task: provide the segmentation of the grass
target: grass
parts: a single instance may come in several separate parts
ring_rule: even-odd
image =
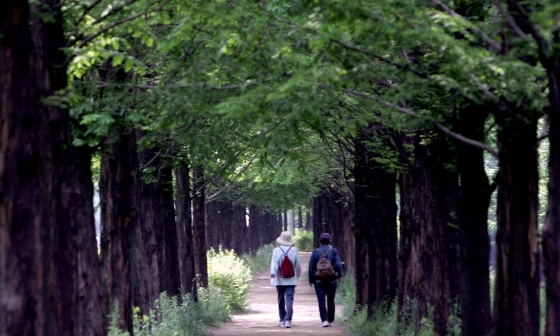
[[[314,247],[314,236],[312,231],[309,231],[298,228],[296,228],[294,233],[294,237],[296,241],[296,245],[295,243],[296,248],[300,251],[308,252],[313,251]]]
[[[395,300],[389,305],[374,308],[373,316],[368,318],[366,309],[355,309],[355,295],[354,272],[350,268],[346,273],[337,291],[336,303],[344,305],[344,309],[341,317],[347,326],[347,332],[354,336],[384,335],[417,336],[431,336],[435,335],[433,328],[433,322],[431,318],[424,318],[421,323],[422,329],[416,334],[414,325],[406,326],[398,322],[397,315],[397,304]],[[460,335],[460,328],[461,324],[459,307],[458,302],[452,305],[453,311],[449,319],[448,332],[448,336]],[[409,311],[414,312],[415,303],[412,301]],[[414,316],[410,316],[409,320],[414,320]]]
[[[139,308],[135,308],[134,323],[134,336],[169,336],[180,335],[203,336],[207,335],[210,328],[216,327],[229,320],[231,312],[227,305],[222,304],[225,299],[221,293],[215,289],[210,289],[200,288],[198,292],[198,301],[195,302],[190,294],[183,294],[180,302],[177,298],[167,296],[165,293],[160,295],[149,315],[139,316]],[[115,309],[110,318],[111,323],[108,334],[110,336],[126,336],[130,333],[120,331],[117,326],[117,320],[118,316]]]
[[[211,249],[207,252],[209,288],[218,290],[225,298],[225,302],[230,310],[237,312],[244,311],[247,303],[246,298],[250,288],[252,277],[251,269],[243,259],[237,256],[233,250],[225,250],[220,246],[218,251]]]
[[[198,301],[194,300],[190,294],[182,295],[181,300],[162,294],[148,315],[140,315],[139,310],[135,309],[134,322],[134,336],[172,336],[177,335],[206,336],[210,329],[230,320],[232,312],[244,310],[253,274],[269,267],[271,254],[274,246],[270,244],[253,253],[240,257],[235,254],[233,250],[224,250],[220,248],[216,251],[212,249],[207,252],[209,284],[209,288],[198,288]],[[109,317],[110,324],[108,336],[126,336],[130,333],[120,331],[117,326],[118,310],[114,310]]]
[[[257,251],[245,254],[241,257],[245,263],[249,266],[250,270],[253,275],[262,271],[269,268],[272,252],[275,247],[272,243],[259,248]]]

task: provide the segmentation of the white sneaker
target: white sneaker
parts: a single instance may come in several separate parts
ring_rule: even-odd
[[[285,327],[285,321],[280,321],[278,325],[280,326],[278,327],[283,327],[281,328]]]
[[[285,328],[291,328],[291,321],[285,321]]]
[[[321,327],[329,327],[329,322],[327,321],[323,321]]]

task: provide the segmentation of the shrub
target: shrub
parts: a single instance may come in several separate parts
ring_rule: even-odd
[[[414,326],[405,326],[397,322],[397,303],[393,302],[390,307],[384,306],[375,308],[373,317],[368,319],[366,309],[355,309],[355,290],[354,273],[352,269],[349,269],[343,278],[337,291],[336,302],[344,305],[344,309],[342,313],[342,319],[347,321],[348,326],[347,330],[352,336],[381,335],[395,335],[410,336],[415,335]],[[422,322],[423,327],[417,335],[424,336],[434,335],[432,323],[430,319],[426,319]],[[456,327],[456,317],[449,320],[453,323],[449,327]],[[415,303],[413,301],[411,310],[414,310]]]
[[[243,255],[243,259],[246,264],[250,267],[252,275],[258,273],[270,267],[271,258],[273,249],[275,248],[274,244],[268,244],[258,249],[255,253],[251,253]]]
[[[355,303],[355,290],[354,273],[352,269],[347,270],[337,290],[335,298],[336,303],[342,304],[346,307],[351,308],[349,313],[346,317],[353,313],[353,307]]]
[[[241,258],[237,256],[233,250],[223,250],[221,246],[217,252],[213,249],[210,249],[207,254],[208,264],[208,270],[209,288],[214,288],[219,289],[220,293],[225,297],[225,301],[229,307],[234,311],[243,311],[246,306],[246,299],[251,283],[252,278],[250,269]]]
[[[296,245],[295,243],[296,248],[300,251],[313,251],[314,249],[314,236],[312,231],[307,231],[296,227],[294,237],[296,241]]]
[[[135,336],[165,336],[182,335],[203,336],[208,334],[209,328],[219,326],[220,324],[229,320],[231,311],[223,303],[226,299],[215,289],[199,288],[197,301],[196,302],[190,294],[184,294],[181,301],[174,297],[169,297],[163,292],[158,300],[154,302],[154,308],[150,311],[149,315],[139,315],[139,308],[134,308],[134,332]],[[128,336],[128,332],[123,332],[118,329],[116,323],[118,316],[117,309],[111,315],[111,324],[109,328],[108,336]]]

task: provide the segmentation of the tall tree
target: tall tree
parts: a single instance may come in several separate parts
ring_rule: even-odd
[[[77,185],[72,151],[68,110],[56,104],[47,104],[48,99],[67,85],[65,56],[63,50],[66,43],[63,33],[63,23],[60,0],[47,0],[32,4],[27,1],[11,0],[0,3],[0,91],[2,136],[0,140],[0,188],[2,195],[0,209],[0,333],[10,335],[79,335],[77,240],[77,217],[72,215],[72,194],[76,191]]]
[[[403,173],[401,191],[401,245],[399,272],[399,305],[404,311],[409,311],[411,302],[416,301],[415,321],[417,329],[421,329],[421,319],[427,317],[430,307],[434,307],[434,330],[437,335],[445,335],[452,302],[459,295],[457,268],[458,242],[454,215],[456,211],[458,193],[456,173],[449,169],[450,152],[444,139],[434,139],[428,143],[420,143],[420,136],[416,136],[415,142],[414,165],[410,172]]]
[[[78,245],[78,268],[79,280],[78,284],[79,314],[79,334],[96,336],[107,335],[107,316],[101,283],[100,261],[98,253],[98,246],[96,236],[93,201],[94,195],[94,187],[92,181],[92,171],[91,166],[92,148],[76,147],[76,154],[75,161],[77,186],[72,197],[74,201],[73,207],[77,225]]]
[[[538,199],[538,171],[536,143],[537,125],[537,117],[533,111],[525,111],[521,109],[510,109],[497,113],[497,123],[501,126],[498,131],[499,151],[498,207],[497,211],[498,229],[496,238],[497,254],[494,317],[494,335],[539,335],[539,293],[540,267],[537,229]]]
[[[460,253],[459,262],[462,335],[486,335],[490,334],[492,326],[491,320],[489,259],[490,255],[490,239],[488,231],[488,212],[491,192],[495,189],[489,183],[484,167],[484,154],[482,149],[457,141],[457,171],[460,179],[458,209],[458,218],[460,234]],[[465,136],[482,142],[484,138],[484,127],[490,111],[487,107],[471,104],[460,111],[457,126],[457,131]]]
[[[193,232],[190,189],[190,178],[188,165],[185,163],[175,170],[175,178],[177,186],[176,206],[177,210],[177,232],[179,248],[179,257],[181,272],[181,286],[185,292],[193,294],[196,299],[196,285],[195,278],[196,278],[194,253]]]
[[[206,253],[207,249],[206,243],[205,222],[205,178],[202,166],[195,166],[193,169],[192,193],[193,205],[193,239],[195,262],[195,268],[197,277],[197,281],[200,281],[200,286],[204,287],[208,287],[208,277]]]
[[[356,304],[368,307],[368,316],[372,317],[376,307],[380,307],[384,304],[388,307],[395,297],[397,288],[397,235],[396,174],[378,162],[381,157],[372,147],[372,143],[381,139],[386,135],[382,125],[372,124],[360,131],[355,142],[355,151],[356,163],[353,173],[355,180],[355,207],[356,211],[355,228],[356,250],[360,252],[356,254],[356,268],[363,270],[364,275],[356,279],[356,286],[362,294],[356,296]]]
[[[133,287],[141,284],[138,280],[131,285],[131,273],[136,269],[131,263],[131,253],[137,253],[142,246],[139,242],[138,228],[137,197],[137,189],[140,177],[138,170],[136,139],[133,131],[122,129],[119,141],[109,146],[108,152],[102,156],[100,177],[101,233],[100,243],[101,247],[102,277],[105,294],[106,305],[108,310],[118,309],[118,328],[133,333],[132,314],[133,303],[132,298]],[[150,307],[145,305],[138,305],[145,309]]]
[[[543,261],[546,286],[546,321],[545,332],[547,336],[558,335],[560,331],[560,322],[557,317],[560,312],[560,243],[560,179],[560,64],[555,46],[560,42],[560,29],[557,18],[559,14],[548,7],[553,3],[547,3],[543,6],[531,6],[531,4],[512,0],[508,0],[507,4],[513,21],[508,21],[512,33],[522,38],[531,36],[536,43],[538,57],[547,74],[548,100],[549,105],[548,112],[549,130],[548,134],[550,146],[549,152],[548,171],[549,176],[547,213],[543,233]]]

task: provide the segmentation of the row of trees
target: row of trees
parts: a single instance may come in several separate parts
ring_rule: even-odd
[[[106,334],[106,312],[118,304],[121,330],[132,330],[132,305],[138,305],[145,314],[162,290],[174,296],[182,288],[189,291],[196,273],[205,285],[205,249],[220,243],[246,252],[268,242],[278,234],[278,211],[303,205],[313,209],[313,230],[332,232],[346,262],[356,270],[356,304],[368,309],[369,315],[385,303],[397,300],[400,321],[422,329],[422,318],[432,317],[436,334],[445,335],[454,300],[460,301],[463,335],[538,335],[540,328],[541,265],[546,286],[546,335],[560,334],[559,254],[558,183],[560,178],[559,127],[560,108],[557,6],[549,1],[342,1],[166,1],[159,3],[140,0],[75,2],[6,0],[0,4],[0,89],[1,95],[0,184],[0,334]],[[496,279],[494,288],[490,288],[488,210],[497,187]],[[539,173],[548,175],[548,198],[541,246],[539,238]],[[93,221],[94,178],[100,184],[102,230],[98,255]],[[549,142],[548,169],[539,171],[537,146]],[[489,156],[498,161],[498,174],[489,178],[485,168]],[[256,216],[252,232],[242,223],[246,208]],[[92,157],[101,159],[99,177],[91,168]]]

